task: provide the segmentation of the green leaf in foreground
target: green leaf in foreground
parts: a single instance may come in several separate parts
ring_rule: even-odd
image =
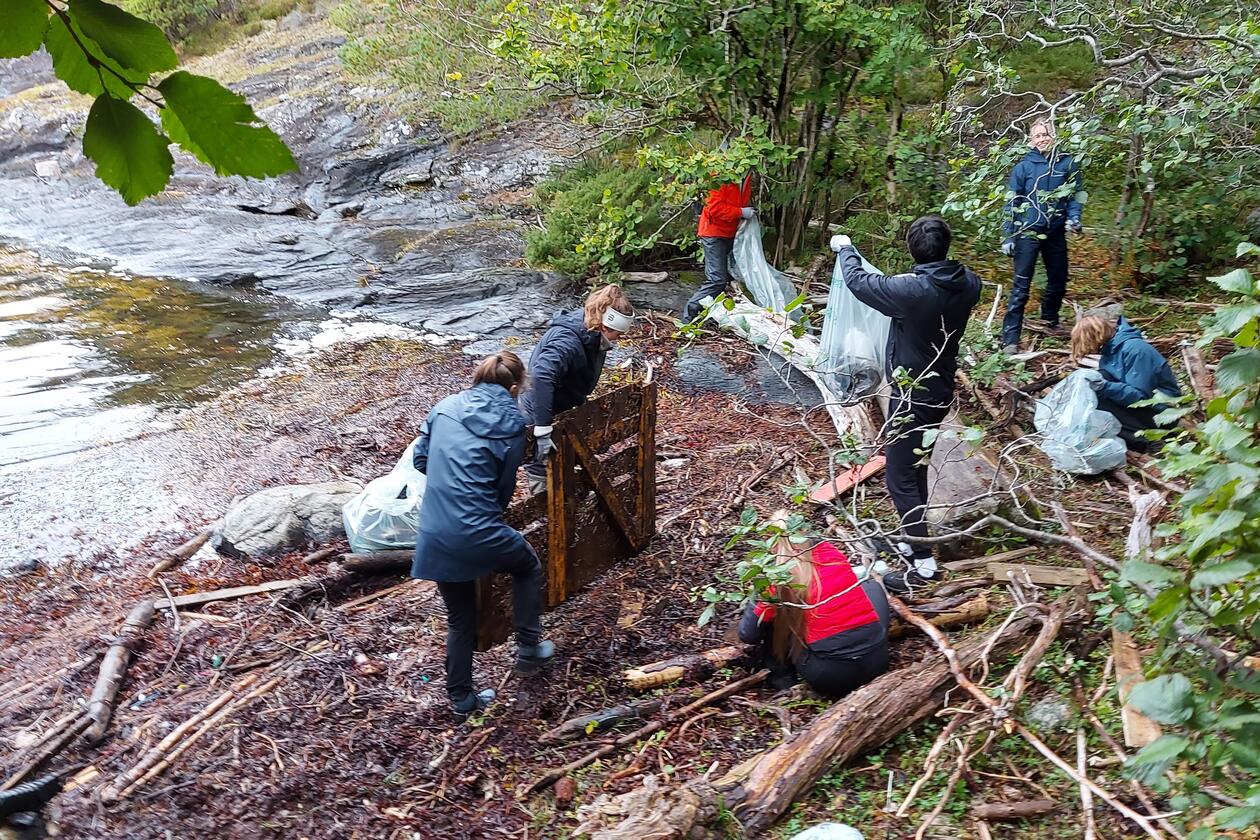
[[[172,69],[178,65],[178,59],[164,33],[156,26],[102,0],[70,0],[68,8],[71,17],[83,33],[97,43],[106,55],[116,61],[125,69],[148,73]]]
[[[244,98],[210,78],[179,71],[167,77],[158,86],[167,102],[161,113],[163,124],[172,139],[221,175],[232,174],[263,178],[294,170],[298,167],[287,146],[273,131],[262,123]]]
[[[1218,387],[1223,392],[1230,392],[1245,388],[1260,380],[1260,349],[1248,348],[1234,351],[1221,360],[1217,369],[1216,376]]]
[[[1187,738],[1171,735],[1164,735],[1143,748],[1126,762],[1126,769],[1129,775],[1143,783],[1149,784],[1162,777],[1173,763],[1191,743]]]
[[[30,54],[39,48],[48,25],[48,6],[41,0],[5,0],[5,21],[0,27],[0,58],[14,58]]]
[[[45,39],[45,45],[52,59],[54,72],[70,89],[91,96],[97,96],[107,89],[117,97],[127,99],[133,92],[118,76],[106,69],[98,69],[92,65],[80,46],[79,41],[92,52],[94,57],[104,65],[134,83],[145,82],[149,76],[145,73],[124,70],[115,62],[109,60],[96,42],[84,35],[76,26],[74,34],[80,39],[77,43],[61,16],[52,16]]]
[[[97,98],[89,113],[82,147],[86,156],[95,162],[97,178],[118,191],[130,206],[160,192],[169,180],[173,167],[173,159],[167,147],[170,142],[140,110],[128,102],[106,94]]]
[[[1140,712],[1160,723],[1169,724],[1185,723],[1194,712],[1194,697],[1193,688],[1189,680],[1180,673],[1162,676],[1135,685],[1129,696],[1129,703]]]

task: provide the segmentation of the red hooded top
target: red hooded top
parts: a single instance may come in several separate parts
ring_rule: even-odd
[[[710,192],[698,224],[698,236],[707,237],[734,238],[741,218],[741,209],[749,204],[751,189],[751,175],[745,177],[742,187],[732,183],[724,184],[717,189]]]
[[[819,605],[807,611],[804,624],[805,644],[812,644],[845,631],[877,622],[879,617],[866,593],[860,585],[847,557],[830,542],[822,542],[813,548],[811,558],[815,566],[816,576],[807,594],[808,602]],[[773,621],[777,608],[772,604],[758,602],[754,608],[754,614],[763,622]]]

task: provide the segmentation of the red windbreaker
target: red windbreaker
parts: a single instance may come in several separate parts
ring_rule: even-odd
[[[804,624],[805,644],[812,644],[841,632],[878,621],[879,617],[866,593],[860,585],[847,557],[829,542],[822,542],[812,549],[811,557],[817,574],[808,594],[808,602],[820,606],[807,610]],[[762,622],[772,621],[777,610],[773,604],[758,602],[753,611]],[[826,600],[831,596],[847,589],[845,594]]]
[[[740,221],[742,208],[749,205],[751,189],[751,175],[745,177],[741,188],[733,183],[724,184],[717,189],[710,192],[698,224],[698,237],[734,238]]]

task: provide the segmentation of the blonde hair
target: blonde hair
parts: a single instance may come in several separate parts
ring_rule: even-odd
[[[474,372],[473,379],[474,385],[486,383],[497,384],[510,391],[514,388],[523,384],[526,374],[525,365],[518,355],[508,350],[503,350],[495,354],[486,357],[479,363]]]
[[[1039,126],[1045,127],[1050,135],[1054,136],[1056,132],[1053,121],[1050,117],[1044,116],[1037,118],[1030,123],[1028,129],[1029,135],[1031,135],[1034,129]]]
[[[775,544],[775,553],[780,563],[795,558],[791,580],[778,594],[779,601],[773,626],[771,647],[774,655],[781,662],[799,662],[806,650],[805,628],[807,609],[796,606],[784,606],[785,602],[800,603],[809,603],[810,593],[816,589],[817,575],[810,547],[795,547],[788,538],[784,537]],[[784,509],[773,514],[769,522],[785,529],[789,513]]]
[[[1100,315],[1090,315],[1081,318],[1074,326],[1071,333],[1070,341],[1072,360],[1078,362],[1085,356],[1099,353],[1104,345],[1114,336],[1117,328],[1116,321]]]
[[[584,305],[584,321],[587,329],[595,330],[601,327],[605,313],[610,307],[627,316],[634,316],[634,309],[621,286],[610,284],[602,287],[592,292],[587,298]]]

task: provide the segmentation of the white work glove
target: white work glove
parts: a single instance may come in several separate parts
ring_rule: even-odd
[[[741,208],[741,217],[744,219],[751,219],[755,217],[757,212],[755,208],[750,206]]]
[[[1067,225],[1068,229],[1075,234],[1080,234],[1083,230],[1083,226],[1079,220],[1068,220]]]
[[[1013,257],[1015,246],[1013,240],[1006,240],[1001,246],[1001,250],[1004,255],[1008,257]]]
[[[539,426],[534,428],[534,433],[536,440],[536,462],[543,463],[555,448],[551,435],[553,426]]]
[[[1082,369],[1080,372],[1081,377],[1085,379],[1093,391],[1098,392],[1102,390],[1104,383],[1104,379],[1102,375],[1098,370],[1090,369]]]
[[[841,234],[837,234],[832,237],[830,241],[830,249],[837,253],[844,247],[851,247],[852,245],[851,239],[847,235]]]

